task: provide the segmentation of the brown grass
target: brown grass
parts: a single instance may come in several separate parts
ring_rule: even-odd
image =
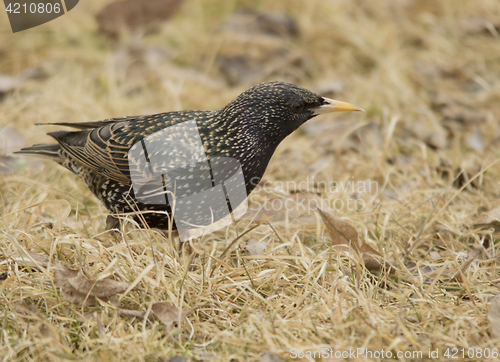
[[[114,45],[97,34],[94,17],[103,2],[86,0],[65,16],[40,27],[13,35],[6,21],[0,23],[0,72],[15,75],[30,67],[42,67],[49,76],[43,80],[29,80],[0,102],[1,125],[9,125],[25,135],[28,144],[51,140],[44,133],[54,128],[33,126],[37,122],[72,122],[181,109],[218,109],[254,82],[278,78],[291,80],[313,90],[325,81],[342,81],[345,87],[333,96],[365,108],[367,113],[317,117],[282,143],[270,164],[264,179],[271,187],[281,181],[304,181],[308,175],[324,181],[373,180],[379,183],[378,193],[352,195],[321,190],[324,199],[362,198],[367,206],[361,211],[340,210],[336,213],[355,227],[361,238],[396,265],[396,274],[371,273],[345,253],[336,251],[319,216],[291,222],[268,221],[247,234],[222,261],[220,255],[235,238],[253,226],[249,218],[192,243],[198,254],[193,260],[178,256],[176,240],[169,240],[156,230],[130,229],[121,242],[104,231],[106,211],[76,176],[52,163],[33,162],[23,171],[0,175],[0,272],[6,272],[0,283],[0,302],[4,312],[1,320],[0,357],[3,361],[66,360],[111,361],[164,361],[174,354],[202,361],[254,361],[269,350],[291,361],[291,350],[315,352],[326,348],[341,352],[364,347],[371,351],[422,352],[426,361],[430,350],[438,349],[441,360],[447,348],[490,349],[500,346],[489,334],[488,299],[499,292],[498,238],[493,229],[479,229],[473,225],[482,212],[498,207],[500,194],[499,140],[500,136],[500,4],[497,0],[289,1],[256,2],[259,9],[288,12],[296,18],[302,30],[297,39],[244,38],[218,32],[221,23],[237,8],[255,3],[250,1],[186,0],[178,14],[157,33],[137,40],[131,36]],[[133,283],[149,265],[154,265],[138,284],[141,291],[129,291],[118,304],[123,307],[146,311],[155,302],[163,301],[185,309],[198,306],[180,325],[169,330],[160,322],[151,322],[120,315],[114,303],[102,302],[91,308],[68,303],[52,283],[53,263],[56,259],[84,270],[88,277],[113,279]],[[251,53],[268,64],[267,51],[281,47],[302,60],[298,66],[286,63],[260,78],[229,87],[224,84],[216,59],[222,54]],[[166,55],[154,65],[132,57],[128,65],[116,65],[115,54],[131,46],[142,49],[159,48]],[[243,246],[251,238],[268,243],[263,256],[250,256]],[[37,267],[23,251],[44,254],[50,261],[47,267]],[[251,196],[254,204],[280,195],[262,189]],[[461,268],[472,254],[476,260]],[[451,277],[461,270],[460,282]],[[419,360],[417,354],[401,361]],[[480,137],[480,145],[469,140]]]

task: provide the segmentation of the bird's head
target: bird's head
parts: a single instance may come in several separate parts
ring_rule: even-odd
[[[306,121],[320,114],[344,111],[364,111],[351,104],[323,97],[296,85],[283,82],[274,81],[257,84],[241,94],[235,99],[223,110],[226,115],[232,114],[232,118],[240,127],[254,129],[258,129],[280,141],[295,130]]]

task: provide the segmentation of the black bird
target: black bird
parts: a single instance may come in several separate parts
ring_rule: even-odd
[[[226,217],[243,202],[259,182],[274,152],[281,141],[308,120],[320,114],[339,111],[363,111],[350,104],[322,97],[296,85],[277,81],[258,84],[245,91],[219,111],[183,111],[162,113],[151,115],[116,118],[98,121],[79,123],[48,123],[78,129],[78,131],[60,131],[49,133],[58,143],[35,145],[21,150],[16,153],[48,157],[81,177],[95,196],[102,201],[110,213],[107,219],[107,229],[119,226],[118,218],[112,215],[132,214],[135,220],[146,226],[162,229],[188,229],[197,226],[205,226]]]

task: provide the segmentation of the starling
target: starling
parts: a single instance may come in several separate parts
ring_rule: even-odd
[[[115,118],[105,120],[79,123],[48,123],[74,128],[78,131],[60,131],[47,133],[58,142],[54,144],[40,144],[21,149],[17,153],[48,157],[73,172],[85,181],[92,193],[100,200],[110,212],[107,221],[107,229],[115,228],[120,224],[116,215],[129,214],[142,225],[160,229],[185,230],[210,224],[230,216],[239,205],[246,203],[246,199],[261,179],[272,156],[281,141],[308,120],[320,114],[339,111],[363,111],[353,105],[319,96],[301,87],[288,83],[275,81],[258,84],[245,91],[219,111],[187,111],[169,112],[150,115]]]

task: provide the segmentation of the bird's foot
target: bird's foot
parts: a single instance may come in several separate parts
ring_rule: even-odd
[[[120,220],[116,217],[112,215],[108,215],[106,219],[106,230],[110,231],[110,233],[115,239],[117,243],[122,242],[123,240],[123,236],[121,231],[121,225]]]

